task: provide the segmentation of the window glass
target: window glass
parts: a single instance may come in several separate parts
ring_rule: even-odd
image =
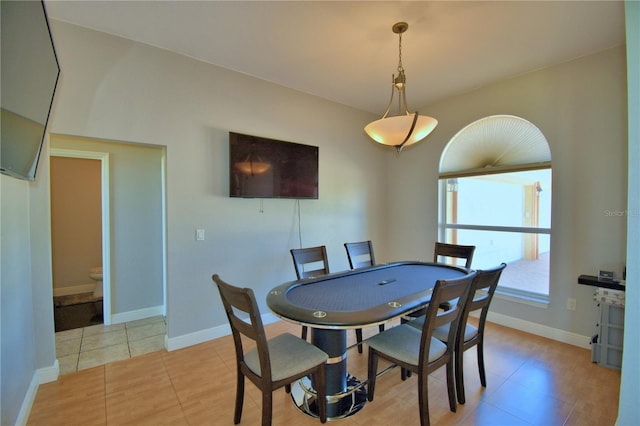
[[[446,197],[442,197],[444,218],[441,229],[444,242],[476,246],[471,268],[480,269],[493,267],[503,262],[508,264],[502,275],[499,287],[503,289],[512,289],[519,293],[549,296],[549,268],[551,205],[551,169],[443,179],[441,185]]]

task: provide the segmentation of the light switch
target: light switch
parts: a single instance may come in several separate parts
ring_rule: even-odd
[[[204,229],[196,229],[196,239],[197,241],[201,241],[205,240],[205,233]]]

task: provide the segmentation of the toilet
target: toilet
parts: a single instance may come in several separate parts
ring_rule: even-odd
[[[98,266],[90,269],[89,272],[89,277],[95,281],[96,285],[93,293],[94,297],[103,297],[103,270],[102,266]]]

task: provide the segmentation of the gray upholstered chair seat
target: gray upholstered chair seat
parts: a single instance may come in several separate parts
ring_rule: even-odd
[[[421,337],[422,330],[404,324],[387,330],[370,338],[365,341],[369,346],[377,350],[385,353],[392,357],[412,365],[418,366],[419,360]],[[447,349],[445,344],[436,339],[432,338],[429,350],[429,363],[443,356]]]
[[[449,332],[449,326],[448,324],[441,327],[435,328],[432,335],[437,339],[446,342],[448,338]],[[472,325],[467,323],[465,327],[464,336],[464,340],[465,342],[469,341],[473,338],[478,335],[478,329]],[[407,323],[407,324],[418,329],[422,329],[425,317],[423,316]]]
[[[325,362],[329,358],[325,352],[293,335],[286,333],[274,337],[267,342],[271,365],[272,380],[277,381],[289,377],[294,376],[301,372],[305,371],[320,363]],[[261,375],[259,358],[257,349],[255,348],[247,352],[244,357],[246,365],[257,375]]]

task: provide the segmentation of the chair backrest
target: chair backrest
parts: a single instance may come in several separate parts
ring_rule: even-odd
[[[465,259],[466,261],[464,268],[470,268],[473,257],[474,252],[476,247],[472,245],[461,245],[436,242],[434,252],[434,262],[439,262],[439,256],[445,257]]]
[[[259,358],[260,366],[260,376],[265,383],[271,382],[271,367],[266,336],[260,314],[253,291],[249,288],[241,288],[233,286],[225,282],[216,274],[211,277],[218,287],[222,301],[231,329],[233,337],[238,368],[244,364],[244,353],[241,335],[247,337],[255,342]]]
[[[501,263],[500,265],[493,268],[482,270],[477,270],[476,275],[471,285],[468,299],[464,307],[461,320],[461,328],[466,324],[469,314],[474,311],[481,310],[478,329],[482,332],[489,308],[491,302],[499,281],[502,271],[506,268],[506,263]]]
[[[314,247],[295,249],[290,250],[292,257],[297,277],[299,279],[321,276],[329,273],[329,267],[326,247],[324,245]]]
[[[352,269],[370,266],[372,266],[376,264],[372,242],[370,241],[363,241],[361,242],[344,243],[345,249],[346,249],[350,267]]]
[[[423,325],[420,350],[420,363],[426,366],[428,363],[431,339],[434,329],[449,324],[449,335],[446,343],[449,356],[453,353],[456,341],[456,333],[460,319],[461,321],[464,306],[470,293],[471,284],[477,272],[472,272],[460,278],[445,280],[438,280],[433,290],[432,296],[428,306]],[[444,311],[439,309],[440,305],[447,302],[451,303],[451,309]]]

